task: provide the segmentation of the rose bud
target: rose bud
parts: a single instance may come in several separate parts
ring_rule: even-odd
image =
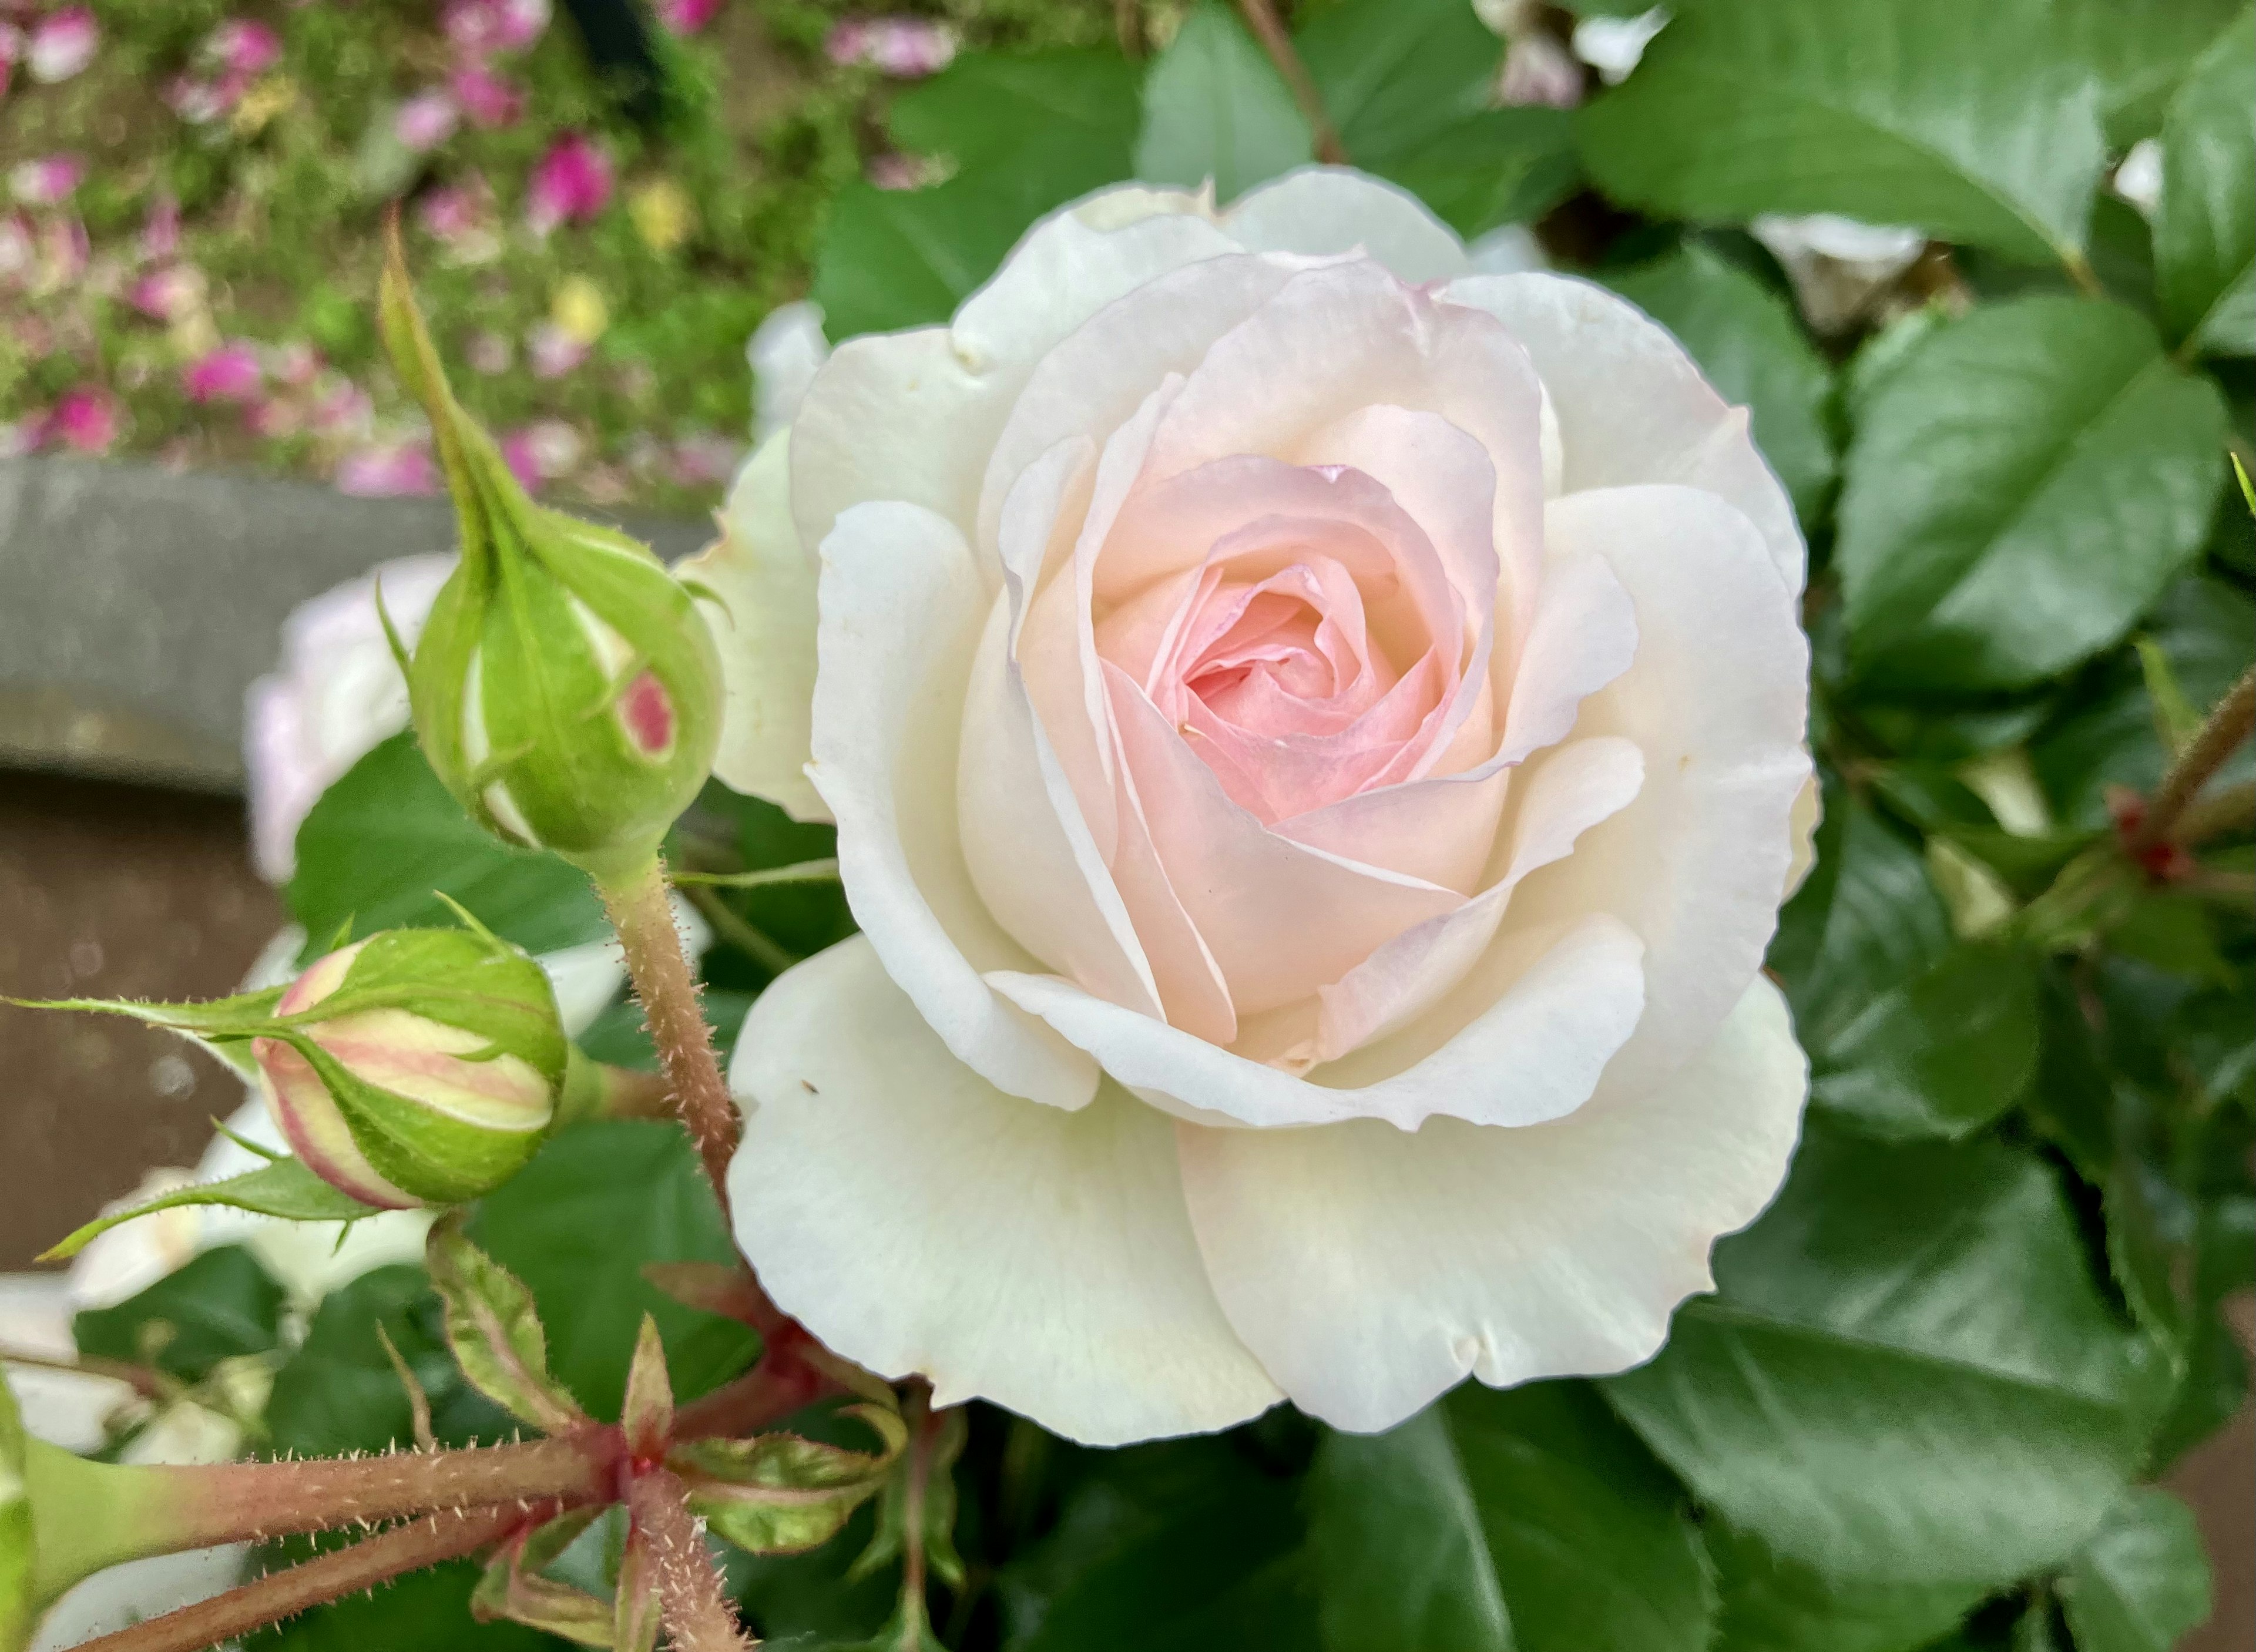
[[[571,1055],[547,978],[530,957],[490,935],[470,930],[390,930],[322,957],[284,991],[252,1046],[264,1100],[300,1161],[332,1185],[368,1204],[395,1208],[466,1202],[501,1184],[532,1158],[551,1125]]]
[[[506,840],[558,851],[603,881],[637,871],[704,784],[717,740],[722,695],[717,654],[691,594],[644,547],[614,532],[534,505],[493,441],[455,402],[411,293],[396,235],[381,293],[380,319],[398,372],[426,405],[458,517],[462,560],[434,602],[407,672],[414,723],[432,767],[476,819]]]

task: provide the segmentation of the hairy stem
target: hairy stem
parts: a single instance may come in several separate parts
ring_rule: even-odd
[[[563,1506],[552,1500],[434,1514],[264,1578],[202,1602],[84,1643],[75,1652],[196,1652],[286,1619],[314,1606],[350,1595],[405,1573],[476,1552],[525,1525],[538,1523],[559,1513]]]
[[[840,1385],[798,1356],[794,1344],[807,1338],[807,1332],[788,1322],[783,1331],[771,1335],[766,1351],[750,1371],[678,1410],[673,1437],[680,1439],[746,1437],[841,1389]]]
[[[921,1611],[927,1588],[927,1558],[925,1546],[925,1511],[940,1419],[929,1409],[930,1390],[920,1381],[913,1386],[907,1396],[906,1411],[912,1435],[904,1500],[902,1597]]]
[[[2180,818],[2176,838],[2182,844],[2197,844],[2222,836],[2256,829],[2256,781],[2245,781],[2203,795],[2188,806]]]
[[[629,1510],[636,1526],[647,1543],[659,1592],[663,1622],[675,1652],[751,1652],[755,1644],[744,1633],[730,1605],[704,1542],[702,1525],[688,1509],[687,1485],[670,1471],[659,1467],[637,1475],[629,1491]]]
[[[2211,778],[2256,726],[2256,667],[2242,676],[2210,711],[2205,722],[2176,759],[2126,844],[2134,857],[2173,841],[2181,819]]]
[[[631,978],[644,1009],[679,1118],[693,1140],[724,1211],[727,1208],[726,1175],[737,1137],[737,1115],[717,1064],[694,979],[674,927],[663,868],[654,855],[639,871],[618,881],[600,881],[597,887],[623,945]]]
[[[1239,9],[1247,25],[1286,82],[1311,129],[1317,159],[1329,165],[1348,165],[1350,159],[1324,105],[1322,95],[1278,13],[1273,0],[1239,0]]]

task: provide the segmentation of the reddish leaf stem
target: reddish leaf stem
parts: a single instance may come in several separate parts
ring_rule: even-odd
[[[552,1517],[563,1506],[552,1500],[434,1514],[261,1578],[209,1599],[81,1644],[76,1652],[196,1652],[288,1618],[314,1606],[345,1597],[409,1571],[476,1552],[520,1527]]]
[[[812,1340],[795,1323],[786,1322],[782,1329],[772,1334],[765,1352],[749,1372],[680,1408],[675,1418],[673,1438],[737,1437],[750,1435],[841,1389],[841,1386],[799,1356],[799,1348]]]
[[[1239,8],[1247,25],[1282,77],[1311,129],[1316,159],[1329,165],[1343,166],[1350,163],[1347,152],[1324,105],[1322,95],[1281,20],[1273,0],[1239,0]]]
[[[2176,759],[2126,845],[2134,858],[2172,841],[2181,818],[2230,756],[2256,727],[2256,667],[2243,675],[2211,710],[2203,725]]]
[[[671,1091],[676,1113],[692,1138],[725,1214],[728,1205],[726,1176],[738,1134],[737,1114],[717,1063],[694,978],[675,929],[663,868],[655,856],[637,872],[617,883],[600,883],[597,887],[624,949],[626,963]]]

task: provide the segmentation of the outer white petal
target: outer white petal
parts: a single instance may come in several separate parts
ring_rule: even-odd
[[[1639,644],[1630,670],[1583,702],[1575,733],[1625,735],[1645,751],[1645,783],[1635,801],[1585,835],[1569,857],[1529,877],[1512,901],[1505,923],[1556,922],[1598,910],[1619,917],[1646,942],[1646,1008],[1636,1034],[1609,1070],[1609,1080],[1648,1086],[1703,1047],[1757,973],[1775,922],[1793,853],[1792,811],[1811,769],[1805,739],[1809,653],[1793,597],[1777,578],[1752,523],[1716,495],[1684,487],[1647,486],[1571,494],[1551,504],[1546,531],[1555,555],[1598,553],[1611,563],[1634,604]]]
[[[958,752],[966,688],[989,598],[960,532],[931,511],[909,504],[876,503],[849,509],[823,546],[818,673],[814,699],[810,777],[835,816],[842,883],[857,920],[892,976],[952,1052],[1000,1090],[1068,1109],[1087,1105],[1099,1079],[1096,1063],[997,996],[980,978],[982,970],[1024,968],[1033,962],[986,912],[964,865],[957,811]]]
[[[1720,494],[1759,528],[1778,571],[1797,592],[1804,582],[1807,552],[1787,493],[1751,441],[1745,411],[1726,404],[1671,335],[1630,303],[1585,280],[1548,273],[1463,277],[1443,289],[1447,299],[1486,310],[1500,319],[1531,354],[1559,426],[1564,492],[1648,483],[1681,483]]]
[[[1494,1124],[1526,1124],[1558,1119],[1590,1098],[1605,1063],[1635,1027],[1642,1000],[1639,941],[1616,919],[1597,914],[1569,928],[1523,928],[1499,938],[1482,961],[1501,978],[1483,1012],[1459,1035],[1415,1064],[1351,1089],[1322,1083],[1326,1069],[1308,1079],[1239,1055],[1184,1031],[1111,1005],[1054,976],[996,972],[988,978],[1015,1002],[1042,1016],[1077,1045],[1096,1055],[1108,1074],[1171,1112],[1209,1120],[1269,1127],[1368,1119],[1406,1131],[1442,1112]]]
[[[1221,217],[1222,229],[1250,251],[1318,256],[1364,252],[1404,280],[1417,283],[1462,275],[1471,267],[1463,241],[1414,195],[1395,185],[1352,169],[1309,166],[1285,174],[1239,197]]]
[[[928,1375],[942,1406],[983,1396],[1079,1441],[1102,1445],[1226,1427],[1266,1409],[1279,1392],[1222,1317],[1189,1229],[1168,1120],[1113,1089],[1072,1114],[1005,1097],[955,1061],[889,978],[867,939],[856,937],[794,968],[767,989],[749,1017],[730,1077],[749,1117],[730,1176],[737,1235],[771,1295],[834,1350],[887,1376]]]
[[[724,537],[675,567],[678,575],[709,589],[719,600],[701,604],[719,652],[726,695],[722,738],[714,766],[716,775],[736,789],[768,799],[798,820],[828,821],[829,812],[806,774],[816,662],[818,566],[798,534],[790,512],[790,433],[786,430],[763,442],[738,472],[719,519]]]
[[[1273,1133],[1178,1126],[1188,1204],[1211,1279],[1232,1324],[1298,1406],[1337,1428],[1376,1431],[1401,1421],[1470,1373],[1495,1387],[1553,1376],[1615,1372],[1647,1359],[1664,1341],[1671,1310],[1688,1295],[1711,1287],[1706,1260],[1713,1239],[1749,1222],[1773,1197],[1791,1154],[1806,1093],[1806,1067],[1779,993],[1763,981],[1749,989],[1709,1048],[1659,1088],[1639,1091],[1608,1081],[1587,1105],[1559,1121],[1523,1128],[1482,1127],[1438,1118],[1410,1135],[1370,1122]]]
[[[859,501],[896,499],[927,506],[970,533],[988,460],[1005,420],[1037,362],[1058,342],[1110,302],[1183,264],[1236,251],[1235,244],[1202,216],[1161,214],[1110,229],[1094,229],[1068,208],[1033,226],[989,283],[964,302],[950,326],[850,340],[833,354],[806,393],[794,429],[793,506],[805,544],[819,545],[839,513]]]

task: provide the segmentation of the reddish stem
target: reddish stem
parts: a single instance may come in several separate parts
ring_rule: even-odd
[[[622,943],[628,969],[666,1076],[678,1117],[694,1140],[725,1215],[728,1206],[726,1176],[739,1131],[737,1112],[718,1065],[700,1004],[699,992],[675,930],[663,866],[654,856],[638,872],[617,883],[599,882],[598,890]]]
[[[609,1498],[624,1447],[617,1429],[601,1426],[571,1435],[509,1445],[430,1452],[417,1451],[352,1459],[307,1458],[294,1461],[141,1469],[156,1485],[155,1506],[165,1509],[164,1535],[167,1550],[329,1529],[357,1522],[545,1498],[584,1501]]]
[[[2211,710],[2203,725],[2176,759],[2149,805],[2127,837],[2126,849],[2137,859],[2173,841],[2181,817],[2229,757],[2256,727],[2256,667],[2243,675]]]
[[[636,1475],[627,1494],[631,1517],[645,1541],[659,1592],[663,1622],[675,1652],[751,1652],[755,1643],[745,1635],[729,1603],[704,1540],[702,1524],[689,1512],[686,1483],[670,1471],[660,1467]]]
[[[1321,93],[1276,11],[1273,0],[1239,0],[1239,9],[1247,25],[1282,77],[1311,129],[1316,159],[1329,165],[1349,165],[1349,157],[1326,109]]]
[[[799,1349],[812,1343],[809,1334],[792,1321],[771,1335],[767,1349],[751,1371],[678,1410],[673,1432],[674,1439],[746,1437],[832,1394],[842,1391],[840,1385],[800,1357]]]
[[[76,1652],[194,1652],[255,1631],[319,1604],[345,1597],[404,1573],[476,1552],[523,1526],[551,1519],[564,1505],[551,1501],[434,1514],[349,1547],[271,1574],[209,1599],[81,1644]]]

